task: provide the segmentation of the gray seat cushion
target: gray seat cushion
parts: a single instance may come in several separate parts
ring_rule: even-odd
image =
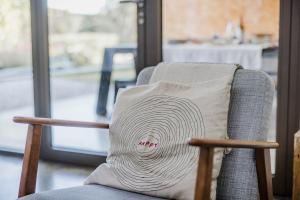
[[[56,190],[52,190],[44,192],[33,194],[18,199],[20,200],[163,200],[160,198],[152,197],[144,195],[126,191],[108,187],[99,185],[83,185],[85,186],[81,186],[63,189]]]

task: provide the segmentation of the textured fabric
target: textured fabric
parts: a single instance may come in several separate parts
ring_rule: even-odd
[[[87,179],[85,184],[100,184],[150,195],[175,199],[194,200],[194,190],[196,182],[197,168],[197,162],[199,158],[199,149],[188,145],[187,138],[202,138],[227,139],[227,119],[229,107],[231,85],[237,66],[233,65],[192,63],[184,63],[169,64],[161,63],[156,68],[151,78],[152,83],[123,90],[119,92],[112,117],[109,133],[110,141],[110,148],[106,162],[100,165]],[[215,149],[213,167],[211,197],[215,199],[217,181],[223,156],[223,148]]]
[[[233,139],[252,140],[266,140],[274,92],[274,86],[271,79],[266,73],[259,71],[240,69],[235,74],[231,91],[231,95],[228,126],[228,136]],[[217,199],[228,200],[259,199],[258,194],[258,188],[255,163],[254,150],[246,149],[232,149],[232,151],[224,157],[217,185]],[[149,67],[142,71],[138,80],[137,84],[142,85],[148,83],[149,78],[144,78],[143,76],[150,77],[154,67]]]
[[[17,199],[19,200],[162,200],[162,198],[157,198],[135,193],[108,187],[104,186],[96,185],[86,185],[84,186],[75,187],[69,188],[56,190],[52,190],[48,191],[26,196],[22,198]]]
[[[251,140],[266,140],[267,136],[269,121],[274,93],[274,86],[270,78],[264,72],[245,70],[238,70],[233,83],[229,115],[228,133],[230,138],[234,139]],[[258,194],[257,177],[255,163],[254,150],[250,149],[233,149],[231,153],[224,158],[220,175],[218,181],[217,194],[219,199],[259,199]]]
[[[212,82],[208,85],[216,84],[211,81],[223,80],[224,82],[220,84],[227,85],[224,80],[229,80],[229,87],[231,87],[232,80],[235,72],[240,66],[233,64],[227,64],[205,63],[166,63],[162,62],[157,65],[150,79],[149,84],[155,83],[159,81],[163,81],[178,84],[190,84],[197,83],[201,82],[201,83],[209,81]]]

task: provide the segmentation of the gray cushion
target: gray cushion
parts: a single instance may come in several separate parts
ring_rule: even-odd
[[[86,185],[82,186],[63,189],[56,190],[52,190],[31,195],[26,196],[22,198],[19,198],[19,200],[161,200],[161,198],[152,197],[144,195],[117,189],[99,185]]]
[[[271,78],[264,72],[251,70],[239,69],[235,74],[231,91],[231,96],[229,112],[228,127],[228,131],[229,137],[233,139],[252,140],[266,140],[274,92],[274,87]],[[230,153],[224,157],[217,185],[217,199],[227,200],[240,199],[259,199],[258,194],[258,189],[254,154],[254,150],[246,149],[233,149]],[[141,72],[137,81],[137,85],[147,84],[153,72],[154,67],[150,67],[145,69]]]

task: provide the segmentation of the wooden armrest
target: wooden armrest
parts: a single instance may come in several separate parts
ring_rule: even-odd
[[[46,125],[59,126],[79,127],[90,128],[102,128],[109,129],[109,124],[104,123],[92,122],[73,121],[67,120],[62,120],[46,118],[24,117],[13,117],[13,121],[17,123],[23,123],[28,124],[28,130],[25,149],[24,154],[21,177],[18,196],[21,197],[35,192],[37,171],[38,167],[38,163],[40,152],[41,139],[42,131],[42,126]]]
[[[255,141],[238,140],[228,139],[228,140],[204,139],[202,139],[192,138],[188,140],[189,145],[203,147],[220,147],[227,148],[225,147],[238,148],[248,148],[261,149],[265,149],[278,148],[279,146],[280,145],[276,142]]]
[[[189,145],[200,147],[200,153],[198,165],[197,177],[196,186],[195,199],[205,200],[210,198],[210,194],[212,175],[214,148],[222,147],[224,148],[228,147],[233,148],[250,148],[255,149],[255,155],[257,174],[258,185],[259,187],[260,199],[264,199],[269,200],[273,199],[272,184],[272,179],[270,159],[270,148],[278,148],[279,144],[275,142],[256,141],[234,140],[230,139],[226,140],[206,139],[201,139],[193,138],[188,141]]]
[[[17,123],[22,123],[34,125],[41,125],[60,126],[76,127],[93,128],[100,128],[109,129],[109,124],[105,123],[93,122],[75,121],[65,120],[56,119],[46,118],[28,117],[23,117],[17,116],[13,118],[13,121]]]

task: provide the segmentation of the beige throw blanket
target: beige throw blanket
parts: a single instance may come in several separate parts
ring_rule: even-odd
[[[157,66],[148,85],[139,86],[121,91],[118,95],[110,129],[110,148],[106,163],[99,166],[86,180],[85,184],[99,184],[160,197],[179,199],[193,199],[196,177],[197,162],[200,149],[186,145],[187,139],[193,137],[223,139],[227,138],[227,119],[231,85],[237,65],[206,64],[186,64],[181,63],[173,64],[161,64]],[[223,149],[215,150],[212,191],[212,199],[215,199],[216,179],[219,173],[223,155]]]

